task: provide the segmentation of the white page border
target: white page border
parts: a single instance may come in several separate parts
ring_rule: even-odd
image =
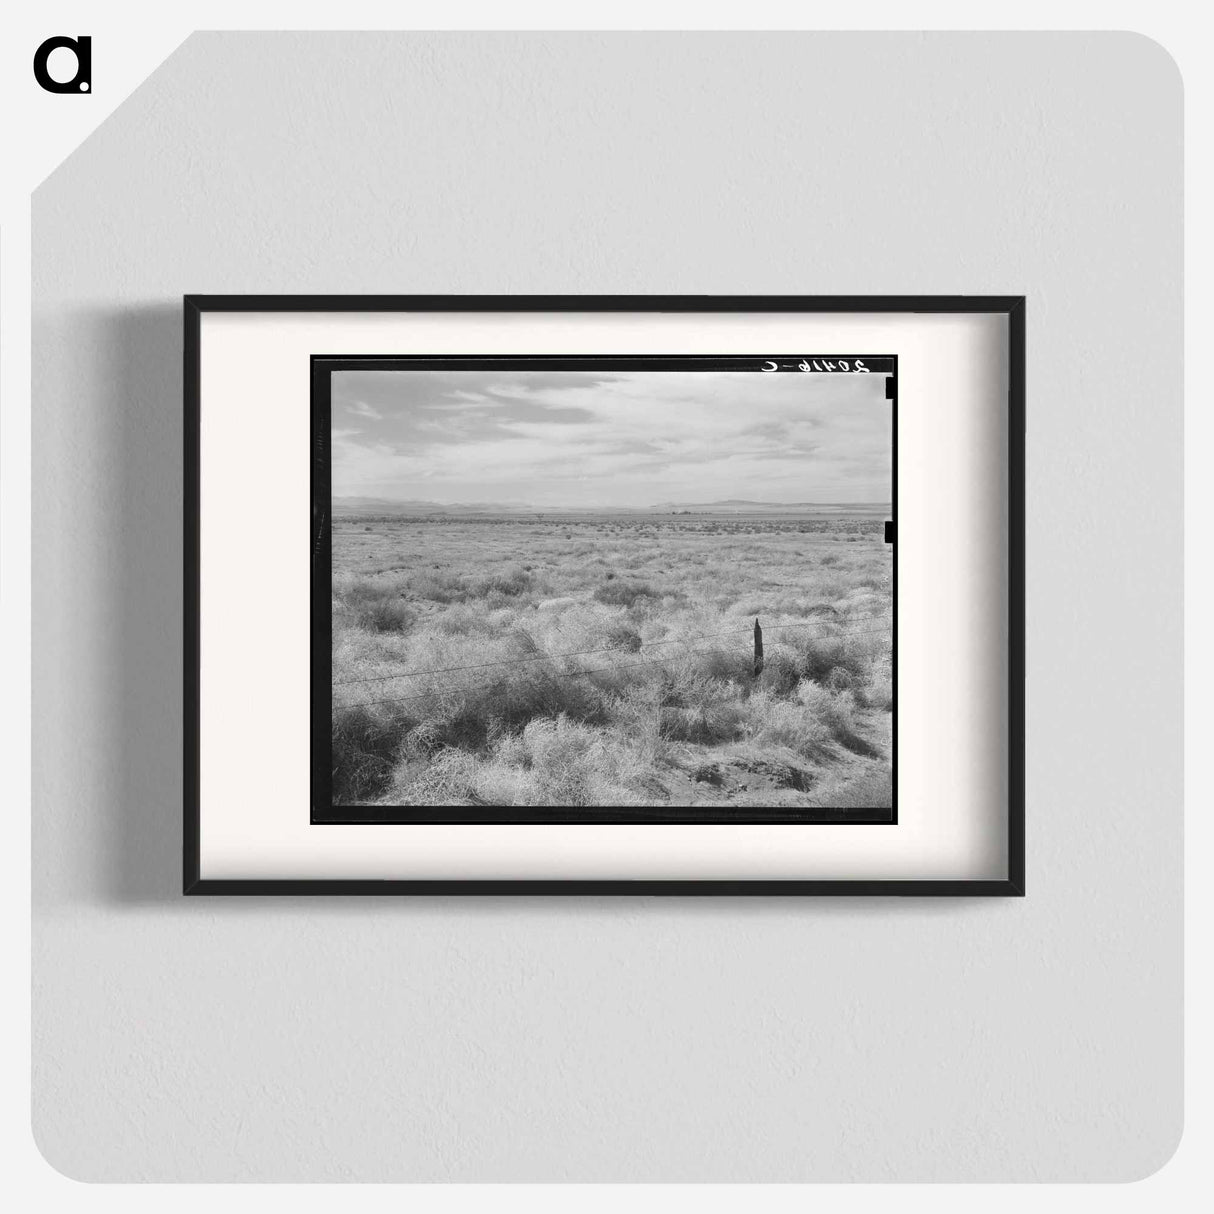
[[[388,313],[204,312],[201,320],[200,465],[200,877],[205,880],[333,879],[998,880],[1007,876],[1007,319],[1003,314],[657,313]],[[442,824],[314,825],[309,824],[309,588],[310,360],[311,355],[763,354],[773,352],[897,354],[899,361],[898,512],[898,824]]]

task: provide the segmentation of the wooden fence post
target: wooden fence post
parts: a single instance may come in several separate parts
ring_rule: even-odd
[[[754,629],[754,661],[753,674],[756,678],[762,673],[764,664],[762,630],[758,618],[756,617]]]

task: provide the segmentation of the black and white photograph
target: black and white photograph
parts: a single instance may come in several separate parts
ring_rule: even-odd
[[[313,358],[314,494],[313,822],[547,821],[895,823],[896,656],[894,651],[896,359],[881,356],[796,355],[719,358]]]

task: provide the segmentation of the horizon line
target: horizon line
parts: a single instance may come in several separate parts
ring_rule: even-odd
[[[431,498],[393,498],[378,494],[364,493],[345,494],[331,493],[332,501],[368,500],[399,504],[418,503],[439,506],[496,506],[514,504],[533,509],[592,509],[604,507],[605,502],[587,506],[576,506],[569,504],[543,506],[524,501],[496,500],[473,501],[466,499],[447,501]],[[724,497],[703,501],[663,501],[631,506],[616,504],[614,508],[627,509],[650,509],[662,506],[675,506],[713,504],[724,502],[742,502],[760,505],[782,506],[797,505],[846,505],[887,504],[892,501],[892,497],[877,497],[849,500],[833,499],[811,500],[803,498],[785,501],[767,499],[736,497]]]

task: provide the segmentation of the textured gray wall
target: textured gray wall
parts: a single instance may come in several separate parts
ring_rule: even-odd
[[[35,1135],[48,1160],[73,1177],[112,1180],[1129,1180],[1160,1167],[1180,1137],[1181,80],[1164,51],[1135,35],[451,36],[195,35],[37,191],[34,202],[35,648]],[[183,900],[178,896],[180,780],[180,295],[184,292],[1024,292],[1029,294],[1029,897],[1017,901]],[[250,628],[273,626],[274,604],[249,602]],[[235,486],[256,528],[257,487]]]

